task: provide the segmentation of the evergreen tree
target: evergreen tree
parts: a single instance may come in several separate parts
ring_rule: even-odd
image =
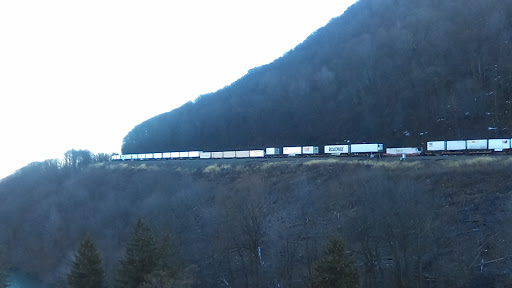
[[[1,250],[0,251],[0,288],[5,288],[9,287],[9,273],[8,271],[7,262]]]
[[[9,287],[8,274],[6,269],[2,268],[0,268],[0,288],[5,288]]]
[[[0,250],[0,288],[5,288],[9,287],[9,276],[7,266],[4,261],[2,254]]]
[[[67,277],[67,281],[70,288],[100,288],[104,286],[104,271],[102,267],[101,260],[95,244],[92,238],[87,235],[80,243],[74,261],[73,261],[71,270]]]
[[[191,287],[193,282],[191,271],[187,271],[183,270],[181,265],[176,258],[176,248],[170,234],[163,234],[158,240],[158,259],[156,267],[154,271],[146,276],[141,288],[182,288]]]
[[[127,244],[125,259],[121,262],[121,266],[118,272],[118,276],[117,280],[119,288],[138,288],[144,281],[145,276],[153,272],[157,265],[158,261],[158,250],[152,232],[142,219],[139,218],[133,229],[131,238]]]
[[[343,240],[339,238],[332,238],[329,242],[323,257],[318,260],[315,264],[312,278],[310,283],[312,288],[328,288],[332,287],[341,288],[348,288],[359,287],[359,277],[350,259],[346,253]]]

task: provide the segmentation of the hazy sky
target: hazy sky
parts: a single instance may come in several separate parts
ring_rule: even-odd
[[[153,116],[169,111],[202,94],[213,92],[236,81],[252,68],[271,62],[299,44],[310,34],[327,23],[332,18],[340,15],[356,0],[326,0],[312,1],[290,0],[228,1],[224,0],[176,1],[108,1],[39,0],[35,1],[16,0],[12,1],[0,1],[0,152],[0,179],[31,162],[61,157],[69,149],[88,149],[94,152],[120,152],[123,137],[136,125]]]

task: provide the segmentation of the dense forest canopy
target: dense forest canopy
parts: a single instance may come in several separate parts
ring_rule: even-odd
[[[509,1],[495,0],[412,1],[408,0],[360,0],[344,13],[311,35],[301,44],[270,64],[252,69],[242,78],[217,92],[201,96],[177,109],[154,117],[138,125],[123,139],[123,153],[187,150],[244,149],[291,145],[330,144],[348,142],[381,142],[391,145],[424,145],[426,141],[442,139],[511,137],[512,119],[509,115],[511,110],[512,52],[512,5]]]

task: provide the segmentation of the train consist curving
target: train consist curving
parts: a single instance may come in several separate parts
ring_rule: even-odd
[[[278,148],[274,147],[258,150],[217,151],[215,152],[193,151],[169,152],[143,153],[115,155],[111,156],[113,161],[132,160],[151,160],[174,159],[222,159],[245,158],[280,157],[307,156],[315,155],[332,156],[350,156],[367,155],[371,157],[378,156],[399,156],[404,159],[407,156],[432,155],[471,154],[509,153],[511,149],[512,138],[505,138],[503,139],[486,139],[464,140],[434,141],[427,142],[425,150],[415,147],[389,148],[384,152],[384,145],[379,143],[348,144],[340,145],[325,145],[321,154],[318,146],[297,146]]]

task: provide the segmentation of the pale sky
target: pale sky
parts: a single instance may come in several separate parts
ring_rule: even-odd
[[[160,1],[103,0],[99,1],[47,0],[0,1],[0,154],[0,179],[31,162],[62,157],[68,149],[87,149],[95,153],[120,152],[123,138],[134,126],[154,116],[171,110],[200,95],[215,91],[234,82],[255,67],[270,63],[303,41],[313,32],[344,12],[356,0],[284,0],[234,1],[220,0],[178,1],[174,0]]]

